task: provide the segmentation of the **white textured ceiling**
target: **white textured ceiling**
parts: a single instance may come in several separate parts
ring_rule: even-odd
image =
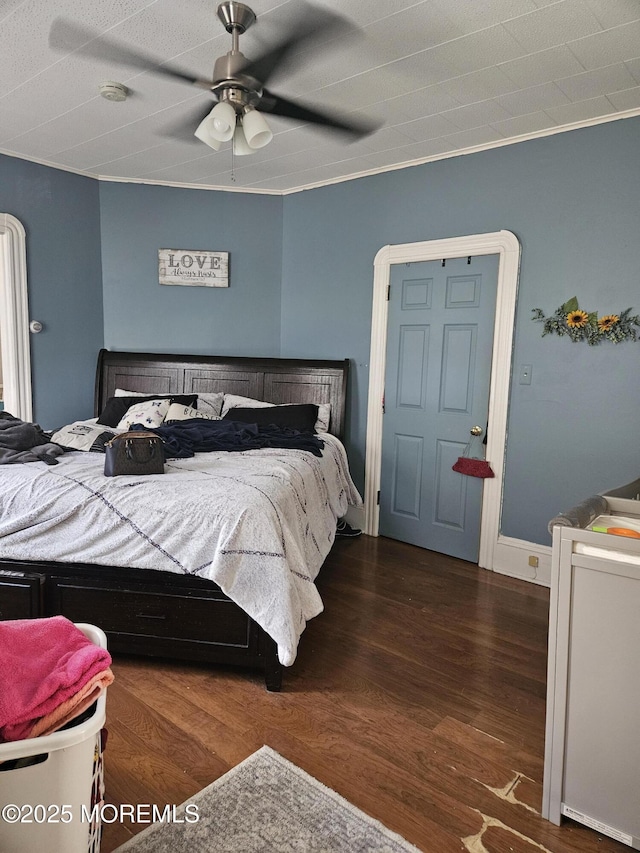
[[[339,34],[299,58],[292,68],[269,81],[269,90],[318,108],[359,111],[384,123],[375,133],[351,145],[321,129],[265,115],[275,134],[272,143],[249,157],[235,158],[234,175],[228,142],[218,153],[201,144],[167,138],[166,132],[207,105],[208,92],[111,61],[55,52],[48,44],[53,19],[64,18],[203,77],[211,76],[214,59],[231,48],[231,38],[216,16],[217,0],[0,0],[0,151],[105,178],[273,192],[286,192],[413,162],[454,154],[571,126],[640,113],[640,0],[317,0],[316,5],[336,10],[360,27],[359,35]],[[240,48],[250,60],[278,38],[279,26],[295,12],[300,0],[247,0],[259,20],[240,40]],[[132,95],[123,103],[108,102],[97,93],[100,82],[119,81],[129,86]]]

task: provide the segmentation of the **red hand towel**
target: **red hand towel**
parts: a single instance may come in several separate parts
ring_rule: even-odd
[[[74,624],[63,616],[49,618],[0,622],[0,742],[27,738],[39,719],[50,714],[80,692],[97,674],[105,671],[111,665],[111,657],[107,650],[93,644]]]

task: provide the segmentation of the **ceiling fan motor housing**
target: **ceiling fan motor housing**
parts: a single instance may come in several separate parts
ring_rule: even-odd
[[[241,69],[245,66],[247,61],[241,52],[232,50],[217,59],[215,63],[213,77],[214,82],[211,89],[219,100],[227,100],[239,108],[246,106],[254,106],[259,102],[262,95],[262,87],[259,81],[248,75],[243,74]]]

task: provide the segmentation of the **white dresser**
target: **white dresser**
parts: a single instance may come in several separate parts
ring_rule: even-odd
[[[640,539],[557,525],[553,530],[545,759],[542,816],[559,825],[565,815],[640,851]],[[607,511],[617,525],[624,526],[624,516],[640,528],[640,502],[614,496],[615,492],[606,495]],[[632,493],[634,484],[617,491]]]

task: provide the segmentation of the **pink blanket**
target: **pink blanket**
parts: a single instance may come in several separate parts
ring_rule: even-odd
[[[93,644],[74,624],[63,616],[49,618],[0,622],[0,742],[13,741],[53,731],[85,709],[114,678],[110,670],[111,657],[107,650]],[[86,705],[90,695],[94,697]]]

